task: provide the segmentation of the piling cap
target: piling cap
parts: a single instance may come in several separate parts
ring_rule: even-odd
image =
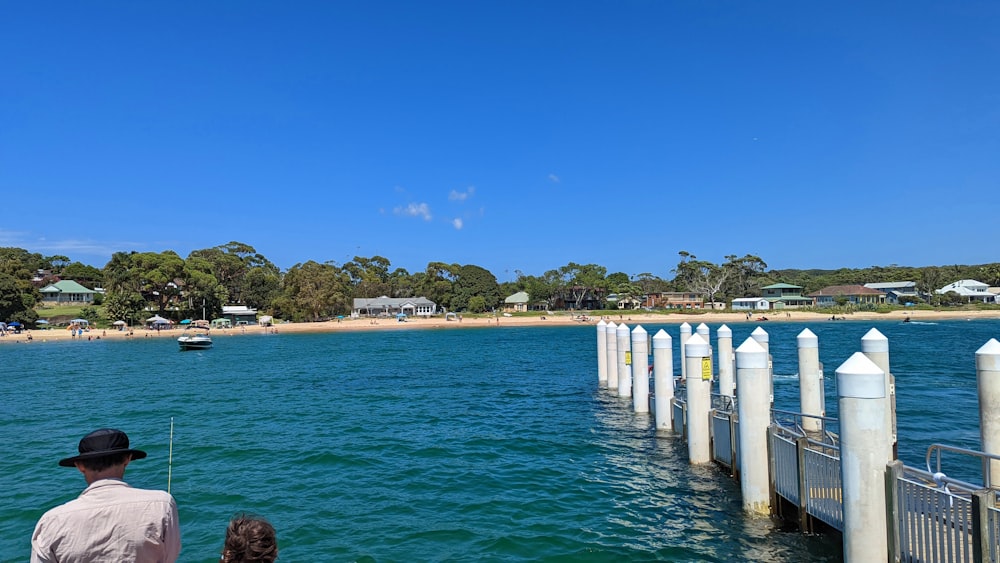
[[[861,352],[856,352],[836,370],[838,396],[842,398],[879,399],[885,398],[885,372]]]
[[[818,337],[810,330],[806,327],[797,337],[798,348],[818,348]]]
[[[625,324],[621,324],[616,327],[616,336],[629,336],[631,329]]]
[[[861,338],[861,346],[862,352],[871,353],[881,353],[889,351],[889,346],[888,339],[880,332],[876,329],[872,328]]]
[[[687,341],[684,347],[685,357],[707,357],[711,356],[711,347],[700,335],[695,334]]]
[[[612,321],[608,321],[607,325],[605,330],[608,332],[614,332],[616,328],[616,324]]]
[[[606,320],[601,319],[597,324],[596,326],[598,327],[598,331],[603,331],[607,324]]]
[[[976,367],[977,371],[989,371],[1000,372],[1000,343],[995,338],[991,338],[988,342],[981,347],[976,353]]]
[[[667,332],[661,329],[653,336],[652,341],[653,341],[652,345],[654,349],[661,349],[666,348],[668,349],[672,347],[672,338]]]
[[[708,325],[704,323],[700,323],[696,328],[696,332],[700,334],[707,333],[710,331]]]
[[[732,338],[732,330],[725,324],[717,329],[717,334],[718,338]]]
[[[767,343],[769,340],[769,336],[767,332],[761,327],[757,327],[751,334],[751,338],[755,340],[760,343]]]
[[[768,356],[767,352],[757,341],[752,338],[748,338],[735,350],[736,364],[737,369],[742,369],[746,368],[753,369],[766,369],[768,366]]]
[[[635,329],[632,330],[632,335],[635,336],[643,336],[647,334],[646,330],[640,325],[637,325]]]
[[[689,334],[692,332],[692,328],[690,324],[686,322],[685,322],[680,325],[679,330],[681,334],[685,334],[685,333]]]

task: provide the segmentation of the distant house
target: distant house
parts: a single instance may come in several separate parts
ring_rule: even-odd
[[[530,299],[528,292],[521,291],[508,296],[504,301],[503,310],[509,312],[524,312],[528,311],[528,306]]]
[[[638,310],[642,305],[642,301],[636,297],[627,295],[623,297],[616,294],[609,294],[607,298],[608,303],[619,310]]]
[[[552,296],[552,301],[553,307],[557,309],[578,310],[595,310],[605,308],[607,290],[603,288],[580,286],[559,288]]]
[[[972,279],[956,281],[934,292],[938,294],[945,294],[950,292],[954,292],[963,297],[968,302],[997,303],[997,295],[989,291],[989,285]]]
[[[770,302],[766,299],[762,297],[746,297],[744,298],[737,298],[732,300],[731,307],[734,311],[759,310],[770,310]]]
[[[890,282],[868,283],[864,284],[864,287],[881,291],[886,294],[886,302],[892,304],[899,304],[901,298],[905,297],[907,298],[920,299],[916,282],[908,281],[902,282]]]
[[[363,316],[393,316],[401,314],[419,317],[429,317],[437,313],[437,305],[425,297],[407,298],[390,298],[386,296],[375,298],[353,298],[352,318],[357,318]]]
[[[64,303],[85,304],[92,303],[97,292],[91,290],[72,280],[62,280],[57,282],[50,284],[39,290],[42,294],[42,301],[47,303],[66,304]]]
[[[836,305],[839,299],[845,299],[847,303],[858,305],[876,305],[885,304],[886,300],[886,294],[879,290],[868,288],[862,285],[853,284],[855,285],[845,285],[829,286],[808,295],[813,298],[817,307],[827,307]]]
[[[646,306],[650,307],[670,309],[701,309],[705,308],[705,304],[704,297],[697,293],[691,292],[661,292],[648,295],[646,299]]]
[[[223,306],[222,318],[228,319],[232,325],[238,325],[241,321],[251,325],[257,324],[257,310],[241,305],[237,306]]]
[[[771,309],[776,309],[806,307],[813,306],[814,302],[812,298],[801,295],[803,287],[795,285],[783,283],[778,283],[760,288],[762,292],[762,297],[768,301]]]

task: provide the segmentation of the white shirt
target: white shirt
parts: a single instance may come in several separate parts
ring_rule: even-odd
[[[88,486],[78,498],[50,510],[44,514],[36,525],[32,538],[31,563],[68,563],[113,562],[172,563],[178,558],[181,547],[177,507],[172,496],[164,491],[137,489],[118,479],[101,479]]]

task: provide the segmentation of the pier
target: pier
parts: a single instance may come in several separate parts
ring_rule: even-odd
[[[650,414],[657,433],[684,440],[691,465],[713,464],[739,482],[744,511],[795,523],[803,532],[841,534],[845,561],[1000,562],[1000,342],[991,338],[975,354],[981,440],[981,451],[935,443],[928,448],[924,467],[910,467],[899,461],[895,411],[896,382],[890,366],[888,339],[873,328],[861,339],[860,349],[835,369],[838,417],[828,417],[825,412],[824,367],[819,361],[819,339],[807,328],[797,338],[800,403],[794,407],[774,405],[774,375],[768,334],[760,327],[733,350],[732,331],[724,325],[717,330],[714,347],[707,325],[694,330],[686,323],[678,328],[679,373],[675,373],[673,338],[662,329],[651,337],[644,328],[604,322],[597,323],[598,386],[622,400],[622,408]],[[981,469],[981,479],[958,479],[947,476],[946,458],[965,458]]]

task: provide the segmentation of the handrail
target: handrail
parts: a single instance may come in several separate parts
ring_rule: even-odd
[[[992,488],[991,479],[991,472],[988,465],[988,460],[993,460],[1000,461],[1000,454],[989,454],[984,452],[936,443],[929,446],[926,455],[926,462],[927,472],[947,478],[941,471],[941,454],[944,452],[949,452],[966,455],[977,458],[982,462],[984,485],[985,488]],[[936,465],[937,471],[934,471],[931,466],[931,458],[936,452]],[[955,481],[957,484],[961,481]]]

